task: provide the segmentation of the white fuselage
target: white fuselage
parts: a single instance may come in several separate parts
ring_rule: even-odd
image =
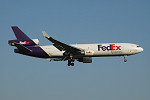
[[[50,36],[44,31],[42,31],[44,37],[54,44],[53,45],[45,46],[39,46],[39,40],[37,39],[31,39],[23,32],[16,26],[12,26],[12,29],[17,39],[15,40],[9,40],[8,43],[9,45],[17,47],[17,49],[14,49],[14,52],[17,53],[29,56],[41,58],[45,58],[51,61],[68,61],[68,66],[74,66],[74,61],[76,60],[83,63],[92,63],[92,57],[96,57],[111,56],[124,56],[124,62],[128,61],[127,60],[126,57],[129,55],[133,55],[139,53],[143,51],[143,48],[135,44],[127,43],[106,43],[88,44],[75,44],[69,45],[58,40],[57,40]]]
[[[79,57],[83,56],[84,57],[93,57],[108,56],[117,56],[132,55],[139,53],[143,51],[143,50],[144,49],[139,46],[135,44],[127,43],[101,43],[97,44],[76,44],[70,45],[81,49],[84,49],[85,51],[85,55],[79,55]],[[62,51],[58,50],[55,46],[51,45],[49,46],[39,46],[52,58],[63,57],[63,55],[64,51]]]

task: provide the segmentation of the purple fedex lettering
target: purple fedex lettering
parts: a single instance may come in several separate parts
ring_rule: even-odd
[[[111,50],[111,44],[110,46],[106,46],[98,45],[98,50],[99,52],[101,48],[103,51],[108,50],[108,51]]]
[[[102,50],[103,51],[109,50],[107,51],[111,50],[121,50],[121,46],[115,46],[115,44],[109,44],[111,45],[107,46],[98,45],[98,51]],[[115,49],[115,48],[116,48],[117,49]]]

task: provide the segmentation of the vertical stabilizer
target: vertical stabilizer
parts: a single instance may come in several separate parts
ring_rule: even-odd
[[[12,29],[15,34],[15,35],[18,41],[19,40],[20,41],[31,40],[27,35],[23,32],[16,26],[12,26]]]
[[[39,40],[37,39],[31,39],[23,32],[16,26],[12,26],[12,29],[17,39],[18,40],[9,40],[8,43],[9,44],[12,46],[15,46],[14,42],[15,43],[19,43],[25,46],[34,46],[39,44]]]

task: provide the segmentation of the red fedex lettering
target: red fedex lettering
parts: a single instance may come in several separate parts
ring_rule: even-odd
[[[121,50],[121,47],[120,49],[121,46],[115,46],[118,48],[115,50]]]
[[[111,50],[115,50],[115,44],[111,44]]]
[[[25,41],[25,44],[29,44],[29,42]]]

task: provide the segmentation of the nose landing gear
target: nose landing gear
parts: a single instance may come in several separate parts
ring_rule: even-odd
[[[124,55],[124,62],[127,62],[127,55]]]

